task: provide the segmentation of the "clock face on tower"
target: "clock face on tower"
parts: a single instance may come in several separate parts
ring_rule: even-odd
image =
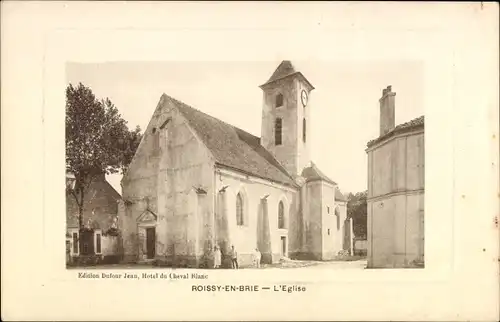
[[[307,105],[308,95],[306,91],[304,90],[303,89],[301,93],[301,97],[302,105],[305,107]]]

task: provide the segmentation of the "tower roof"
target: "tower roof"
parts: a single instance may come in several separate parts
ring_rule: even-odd
[[[302,175],[306,180],[306,182],[317,181],[323,181],[327,182],[336,186],[338,184],[321,171],[315,163],[311,161],[310,166],[303,169]],[[347,201],[346,198],[341,192],[338,187],[335,187],[335,200],[340,201]]]
[[[266,85],[267,85],[276,81],[293,75],[297,75],[303,78],[311,88],[312,89],[314,89],[314,86],[305,78],[303,74],[294,67],[291,61],[287,60],[283,60],[280,64],[276,69],[272,75],[267,81],[267,82],[260,86],[261,88]]]
[[[320,180],[325,181],[334,185],[336,185],[336,183],[332,180],[319,169],[315,163],[311,161],[310,166],[303,169],[302,175],[307,181],[311,181]]]

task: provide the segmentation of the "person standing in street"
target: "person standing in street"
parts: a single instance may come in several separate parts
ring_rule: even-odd
[[[255,251],[255,255],[256,267],[259,268],[260,268],[261,258],[261,254],[258,248],[256,248]]]
[[[221,253],[220,249],[216,246],[214,248],[214,268],[220,268],[221,264]]]
[[[238,255],[236,250],[235,249],[234,245],[231,246],[231,251],[230,255],[231,255],[232,268],[234,269],[238,269]]]

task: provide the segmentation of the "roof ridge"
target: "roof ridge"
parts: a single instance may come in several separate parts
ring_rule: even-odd
[[[261,138],[240,128],[204,112],[175,98],[163,93],[163,97],[170,100],[174,104],[176,105],[180,112],[186,119],[197,133],[203,137],[204,137],[203,133],[198,133],[201,131],[198,127],[193,119],[200,118],[221,126],[221,130],[226,129],[231,132],[226,134],[231,136],[234,135],[237,140],[242,142],[251,150],[265,160],[265,162],[274,168],[288,179],[293,184],[295,184],[295,180],[279,161],[275,157],[274,155],[261,144]],[[217,162],[223,165],[234,167],[234,164],[228,163],[215,155],[214,156]],[[210,149],[210,143],[204,142],[205,145]],[[252,173],[255,175],[260,175],[257,173]]]
[[[260,137],[257,136],[247,131],[233,125],[225,121],[206,113],[196,108],[170,96],[170,95],[163,93],[163,95],[177,103],[178,103],[197,112],[202,114],[212,119],[216,120],[225,124],[237,130],[244,132],[249,135],[252,136],[260,141]]]
[[[315,169],[316,169],[320,176],[322,176],[334,183],[336,182],[334,181],[327,175],[315,164],[313,165]]]
[[[266,83],[268,83],[281,79],[285,77],[293,74],[297,72],[296,68],[295,67],[290,60],[283,60],[278,66],[273,73]]]
[[[374,144],[392,136],[393,135],[397,132],[401,130],[403,130],[415,128],[421,126],[425,126],[425,114],[420,116],[412,119],[406,122],[399,124],[396,126],[390,131],[385,134],[378,137],[369,141],[368,140],[367,146],[368,148]]]
[[[334,184],[337,185],[337,183],[333,180],[321,170],[320,169],[311,159],[310,162],[310,166],[307,167],[302,171],[302,175],[307,178],[308,174],[304,174],[304,172],[306,169],[310,169],[315,172],[312,177],[312,178],[309,179],[315,180],[320,179]],[[319,178],[314,178],[314,176],[316,176]]]
[[[338,186],[336,186],[335,197],[336,200],[343,201],[347,201],[347,197],[344,194],[340,189]]]
[[[122,195],[112,186],[110,182],[109,182],[105,179],[104,181],[112,190],[118,197],[117,199],[122,199]]]

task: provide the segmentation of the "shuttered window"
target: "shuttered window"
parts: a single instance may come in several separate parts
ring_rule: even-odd
[[[283,96],[280,92],[278,95],[277,93],[275,105],[277,107],[281,107],[283,104]]]
[[[275,145],[281,145],[282,143],[282,120],[281,118],[277,118],[275,122]]]
[[[78,233],[74,232],[73,235],[73,253],[77,254],[78,252]]]

